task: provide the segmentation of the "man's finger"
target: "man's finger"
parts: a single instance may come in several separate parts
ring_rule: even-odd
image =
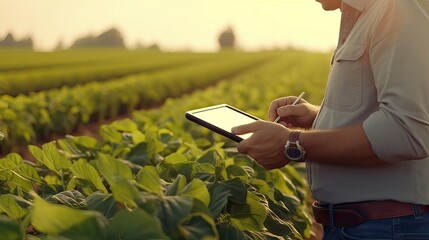
[[[304,113],[305,108],[299,105],[287,105],[289,106],[284,106],[277,109],[277,112],[278,116],[285,117],[296,116],[303,115]]]
[[[277,110],[278,108],[286,105],[291,104],[291,102],[290,97],[282,97],[284,98],[280,98],[273,101],[271,103],[268,114],[269,114],[269,118],[272,122],[278,115],[277,114]]]
[[[247,154],[248,149],[247,144],[247,140],[244,140],[240,142],[237,146],[237,150],[238,152],[243,154]]]
[[[232,128],[231,131],[233,134],[240,135],[248,133],[252,133],[260,129],[260,127],[261,121],[255,121],[255,122],[243,125],[237,126]]]

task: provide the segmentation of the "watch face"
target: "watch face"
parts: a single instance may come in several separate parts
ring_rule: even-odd
[[[290,147],[286,150],[286,153],[289,159],[298,159],[302,156],[302,152],[298,148]]]

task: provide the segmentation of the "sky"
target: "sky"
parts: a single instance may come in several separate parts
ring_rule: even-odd
[[[117,28],[122,34],[128,47],[135,47],[138,43],[146,46],[155,43],[165,50],[176,51],[181,50],[204,51],[218,51],[217,39],[220,33],[230,25],[235,33],[237,43],[242,50],[254,51],[264,49],[294,47],[314,51],[331,51],[337,43],[340,11],[327,12],[322,9],[319,3],[314,0],[0,0],[0,41],[10,32],[19,40],[27,36],[32,36],[36,50],[47,51],[51,50],[61,41],[65,47],[70,46],[76,38],[91,35],[97,35],[112,27]]]

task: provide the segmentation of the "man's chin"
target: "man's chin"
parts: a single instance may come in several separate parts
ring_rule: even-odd
[[[320,3],[321,4],[323,9],[326,11],[332,11],[340,8],[338,7],[340,6],[335,6],[331,4],[324,3],[323,0],[315,0],[315,1]]]

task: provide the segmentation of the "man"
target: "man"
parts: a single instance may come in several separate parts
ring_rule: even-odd
[[[341,9],[342,15],[339,42],[333,58],[325,97],[320,107],[301,100],[295,105],[291,105],[297,97],[286,97],[273,101],[269,110],[270,121],[281,116],[280,123],[261,121],[232,128],[235,135],[253,132],[253,136],[241,142],[237,147],[239,152],[248,154],[267,169],[279,168],[293,161],[306,161],[309,185],[316,201],[312,207],[316,221],[324,225],[324,239],[429,239],[429,26],[429,0],[318,0],[325,10]]]

